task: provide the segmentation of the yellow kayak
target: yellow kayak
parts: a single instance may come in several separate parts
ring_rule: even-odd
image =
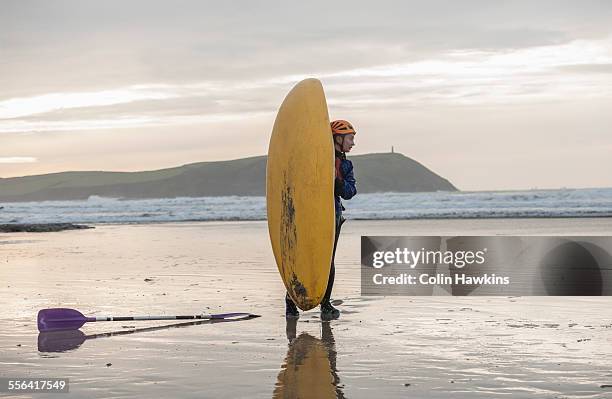
[[[290,296],[300,309],[308,310],[317,306],[321,301],[326,289],[331,263],[335,232],[333,187],[334,179],[334,149],[326,100],[321,82],[315,79],[306,79],[297,84],[285,98],[278,112],[273,129],[268,150],[266,191],[268,227],[272,247],[279,272]]]

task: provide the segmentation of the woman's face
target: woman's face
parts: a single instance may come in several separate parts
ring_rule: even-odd
[[[343,152],[350,152],[353,147],[354,147],[355,143],[354,138],[355,134],[350,134],[342,136],[337,136],[338,138],[336,139],[338,144],[341,148],[342,153]]]

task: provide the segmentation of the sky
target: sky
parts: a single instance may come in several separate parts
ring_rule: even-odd
[[[48,1],[9,0],[0,2],[0,178],[74,170],[134,171],[159,169],[197,162],[233,159],[266,154],[275,115],[286,93],[300,80],[311,76],[323,81],[331,119],[349,119],[357,129],[355,154],[396,151],[414,159],[449,180],[461,190],[612,187],[612,1],[316,1],[302,2],[258,1]]]

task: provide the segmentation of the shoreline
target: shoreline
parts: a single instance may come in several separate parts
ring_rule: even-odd
[[[56,232],[70,230],[93,229],[96,227],[81,224],[65,223],[16,223],[12,224],[0,224],[0,233],[8,233],[31,232],[35,233],[50,232]]]
[[[47,231],[57,231],[83,229],[90,229],[97,225],[103,226],[120,225],[149,225],[156,224],[209,223],[230,222],[228,223],[259,222],[266,222],[267,218],[251,218],[247,219],[235,218],[217,218],[213,219],[197,219],[163,220],[139,221],[135,220],[129,221],[89,221],[67,222],[31,223],[0,223],[0,233],[7,232],[29,232],[31,228],[33,232],[44,232],[46,227],[50,229]],[[490,216],[472,217],[468,216],[464,217],[459,216],[451,217],[426,217],[404,218],[353,218],[349,217],[346,221],[388,222],[431,221],[476,221],[480,220],[493,221],[526,220],[567,220],[586,219],[590,220],[599,219],[605,220],[612,219],[612,214],[608,215],[554,216],[516,216],[508,217]]]

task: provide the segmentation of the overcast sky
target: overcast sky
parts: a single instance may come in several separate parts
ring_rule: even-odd
[[[101,170],[128,171],[165,168],[193,162],[231,159],[265,154],[276,111],[289,89],[304,77],[317,77],[323,82],[332,119],[349,119],[357,129],[355,154],[397,151],[418,161],[465,190],[612,186],[612,2],[606,1],[334,1],[284,2],[268,1],[17,1],[0,2],[0,178],[72,170]]]

